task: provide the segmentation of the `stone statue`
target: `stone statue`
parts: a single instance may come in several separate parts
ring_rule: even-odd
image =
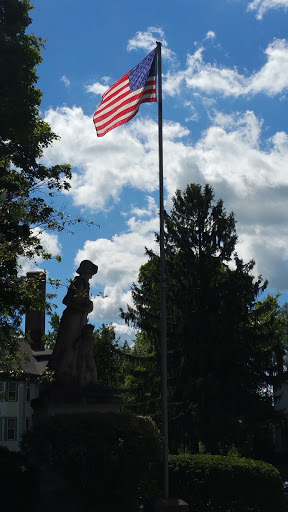
[[[93,384],[97,383],[97,374],[95,361],[93,355],[93,326],[88,323],[88,314],[93,311],[93,303],[90,299],[89,294],[90,287],[89,280],[97,273],[98,269],[97,265],[88,260],[83,260],[76,272],[80,274],[74,278],[69,287],[63,302],[66,306],[61,319],[55,347],[48,366],[55,371],[55,382],[67,385],[73,384],[83,387],[89,384]]]
[[[94,326],[87,323],[82,329],[82,334],[77,344],[77,355],[75,352],[75,356],[73,372],[77,379],[77,384],[79,384],[81,388],[85,388],[89,384],[97,382],[97,371],[93,352],[94,340],[93,334]]]

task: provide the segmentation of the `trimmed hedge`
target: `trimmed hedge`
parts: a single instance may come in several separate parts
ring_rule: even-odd
[[[114,414],[88,414],[57,416],[45,419],[24,436],[22,448],[24,453],[29,459],[48,470],[56,471],[70,483],[71,492],[75,493],[75,500],[79,496],[82,503],[84,499],[87,504],[92,503],[107,511],[116,509],[135,512],[141,501],[140,497],[150,497],[157,491],[150,484],[150,469],[161,457],[161,438],[158,430],[150,418],[142,417],[127,413]]]
[[[184,500],[189,503],[191,509],[200,512],[281,512],[286,510],[284,501],[281,477],[277,469],[270,464],[260,461],[238,457],[214,455],[184,455],[171,455],[169,459],[170,479],[170,495]]]

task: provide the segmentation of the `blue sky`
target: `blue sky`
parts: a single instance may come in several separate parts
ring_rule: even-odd
[[[41,114],[61,138],[45,151],[43,159],[46,164],[71,163],[73,172],[72,188],[69,192],[58,196],[55,204],[74,217],[81,215],[97,224],[89,228],[84,225],[77,226],[74,234],[45,234],[45,242],[53,255],[62,254],[62,263],[37,261],[39,268],[46,268],[50,277],[61,279],[63,283],[72,277],[81,259],[90,259],[100,267],[91,284],[95,310],[88,319],[96,325],[113,322],[122,338],[132,340],[133,334],[119,319],[119,308],[131,303],[130,286],[137,278],[139,267],[146,261],[145,246],[155,249],[154,232],[159,230],[158,195],[157,103],[144,104],[133,120],[100,138],[96,137],[93,121],[93,114],[105,90],[139,62],[156,46],[156,40],[162,41],[163,69],[163,113],[165,206],[168,210],[176,188],[184,189],[188,183],[210,183],[214,189],[216,199],[223,198],[227,212],[233,211],[236,217],[238,238],[237,253],[246,261],[252,258],[256,260],[255,275],[262,274],[269,282],[269,292],[282,292],[282,302],[288,299],[288,171],[287,89],[288,85],[288,0],[197,0],[159,1],[138,9],[131,0],[105,2],[65,0],[35,0],[29,31],[46,39],[43,61],[38,70],[38,84],[43,92]],[[59,314],[63,309],[61,302],[66,290],[60,289],[56,300]],[[22,262],[25,272],[32,263]],[[105,298],[96,295],[102,291]]]

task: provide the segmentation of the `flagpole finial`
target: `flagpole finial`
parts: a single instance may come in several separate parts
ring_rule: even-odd
[[[156,42],[157,46],[162,46],[162,43],[157,41]]]

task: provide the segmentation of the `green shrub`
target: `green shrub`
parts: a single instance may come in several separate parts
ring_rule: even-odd
[[[11,510],[17,510],[23,507],[23,503],[28,502],[30,510],[34,510],[33,505],[31,502],[31,490],[33,490],[33,499],[34,503],[37,502],[37,496],[39,492],[39,472],[34,468],[28,465],[24,457],[17,453],[11,452],[6,448],[0,446],[0,489],[1,503],[3,506],[8,504]]]
[[[238,457],[214,455],[188,455],[171,455],[169,459],[170,481],[170,495],[183,499],[188,502],[192,510],[199,512],[280,512],[285,510],[281,478],[277,469],[268,463]]]
[[[57,416],[45,419],[24,436],[22,449],[27,456],[41,467],[45,466],[57,471],[70,482],[72,490],[79,494],[83,502],[83,496],[87,503],[97,503],[100,508],[105,505],[105,511],[115,509],[135,512],[140,501],[140,497],[144,497],[155,492],[154,488],[150,484],[150,468],[161,456],[161,440],[159,432],[150,418],[146,418],[126,413],[116,414],[89,414]]]

